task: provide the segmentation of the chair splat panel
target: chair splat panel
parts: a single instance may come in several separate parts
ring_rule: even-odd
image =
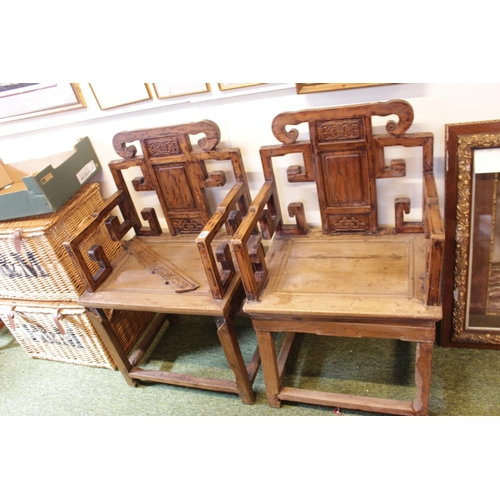
[[[132,186],[137,191],[155,191],[158,196],[159,203],[171,234],[198,234],[209,221],[212,214],[204,189],[226,185],[226,177],[224,171],[220,170],[208,173],[204,160],[230,160],[232,165],[236,181],[246,183],[246,179],[239,150],[235,149],[216,149],[221,137],[218,125],[208,119],[199,122],[181,125],[122,132],[115,135],[113,142],[115,150],[124,160],[112,161],[109,165],[118,188],[124,192],[129,193],[122,171],[132,166],[140,166],[143,176],[132,179]],[[192,147],[190,135],[205,134],[198,142],[198,147]],[[130,143],[139,140],[143,155],[137,155],[137,147]]]

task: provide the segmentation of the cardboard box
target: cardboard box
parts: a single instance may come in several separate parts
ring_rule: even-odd
[[[93,178],[102,168],[88,137],[84,137],[76,144],[74,152],[65,152],[45,158],[34,159],[10,164],[3,164],[0,159],[0,220],[6,220],[44,214],[56,211],[78,191],[82,186]]]

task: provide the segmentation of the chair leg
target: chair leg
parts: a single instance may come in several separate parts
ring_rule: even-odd
[[[267,398],[270,406],[276,408],[281,408],[281,402],[278,397],[281,387],[281,382],[279,374],[278,362],[276,354],[276,348],[272,332],[262,331],[256,330],[257,338],[260,352],[266,390]]]
[[[415,378],[417,391],[415,400],[413,406],[416,415],[428,415],[430,393],[431,377],[432,363],[433,343],[421,343],[417,343],[416,354]]]
[[[126,353],[116,336],[113,328],[109,322],[103,310],[99,309],[87,308],[88,316],[93,325],[118,368],[128,384],[133,387],[137,387],[139,385],[138,381],[132,379],[129,374],[132,368]]]
[[[215,320],[217,327],[217,333],[228,363],[234,374],[236,386],[243,403],[252,405],[255,401],[255,396],[246,366],[243,359],[232,320],[221,317],[217,317]]]

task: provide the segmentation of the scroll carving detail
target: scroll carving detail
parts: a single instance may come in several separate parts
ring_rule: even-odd
[[[152,143],[154,139],[164,139],[166,135],[193,135],[202,133],[206,136],[199,140],[198,144],[202,150],[206,152],[210,151],[216,147],[220,140],[220,130],[217,124],[209,120],[201,121],[184,125],[180,125],[151,129],[144,129],[128,132],[121,132],[115,135],[113,139],[113,145],[117,154],[123,158],[130,159],[136,156],[137,152],[137,148],[133,145],[126,146],[126,144],[134,141],[147,140]]]
[[[297,129],[286,130],[286,125],[297,125],[311,120],[318,121],[324,119],[332,119],[332,113],[338,112],[334,119],[341,120],[348,116],[358,115],[360,120],[364,117],[377,116],[386,116],[394,114],[398,116],[399,120],[398,122],[391,120],[386,123],[386,131],[392,135],[399,135],[405,133],[410,127],[413,121],[414,116],[412,107],[408,102],[401,100],[392,100],[386,102],[347,106],[340,108],[336,111],[335,108],[324,108],[292,112],[281,113],[274,118],[272,125],[273,134],[279,141],[285,144],[293,144],[297,139],[299,135]]]

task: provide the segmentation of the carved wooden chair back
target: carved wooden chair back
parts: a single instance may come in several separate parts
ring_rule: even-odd
[[[131,207],[124,207],[125,211],[134,222],[133,226],[137,234],[145,235],[161,233],[153,210],[147,208],[142,215],[150,224],[150,230],[140,229],[139,220],[131,199],[128,187],[123,175],[123,171],[133,166],[140,166],[143,175],[132,180],[133,188],[137,191],[155,191],[157,195],[171,235],[200,233],[212,215],[204,189],[226,185],[226,177],[224,171],[220,170],[208,173],[204,160],[230,160],[234,173],[236,183],[242,184],[244,193],[239,203],[241,212],[246,213],[250,199],[241,155],[239,149],[216,149],[220,139],[220,130],[216,123],[208,120],[181,125],[116,133],[113,139],[114,150],[124,159],[111,161],[109,166],[118,189],[125,193],[127,202]],[[198,141],[199,148],[193,149],[190,136],[203,133],[204,137]],[[126,145],[139,140],[143,154],[137,156],[137,149],[133,144]]]
[[[348,233],[378,233],[376,179],[405,176],[405,160],[394,160],[386,167],[384,155],[384,146],[423,146],[424,171],[432,171],[433,134],[405,134],[413,120],[413,110],[406,101],[395,100],[387,102],[347,106],[336,108],[317,109],[282,113],[275,117],[272,126],[273,135],[284,145],[278,146],[264,146],[260,151],[266,180],[274,180],[271,158],[292,153],[303,153],[304,166],[290,166],[287,171],[288,181],[292,183],[301,182],[316,182],[323,234]],[[391,119],[386,126],[387,134],[373,134],[372,116],[384,116],[395,115],[400,119],[397,123]],[[286,125],[297,125],[304,122],[308,123],[310,139],[306,141],[296,141],[299,133],[296,129],[286,131]],[[402,216],[402,210],[409,211],[400,199],[397,206],[398,216]],[[403,228],[402,218],[397,225],[399,231],[409,231]],[[277,210],[273,215],[274,220],[281,217]],[[291,212],[296,213],[299,209],[293,205]],[[278,231],[282,226],[276,225]]]

